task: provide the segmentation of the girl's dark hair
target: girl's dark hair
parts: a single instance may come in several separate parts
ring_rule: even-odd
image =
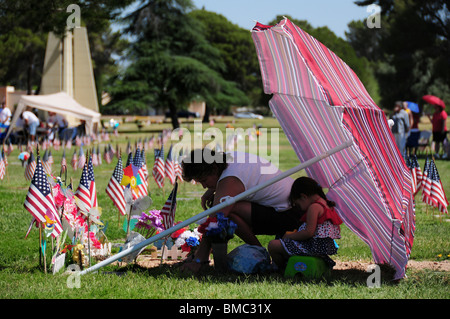
[[[218,152],[206,148],[204,149],[197,149],[193,150],[190,154],[183,159],[182,163],[183,179],[186,181],[197,180],[209,175],[216,174],[221,175],[228,165],[227,160],[227,155],[222,152]]]
[[[299,198],[301,194],[305,194],[307,196],[318,195],[326,201],[329,207],[334,207],[336,206],[335,202],[328,200],[324,192],[322,187],[312,178],[303,176],[296,179],[293,184],[291,190],[289,198],[292,207],[295,201],[295,200]]]

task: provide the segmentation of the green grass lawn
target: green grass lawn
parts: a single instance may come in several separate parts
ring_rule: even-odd
[[[314,280],[288,279],[276,273],[260,275],[241,275],[215,272],[212,268],[197,276],[183,274],[168,264],[148,269],[134,264],[126,266],[114,264],[103,268],[97,273],[80,277],[80,288],[68,288],[69,275],[63,274],[45,274],[39,263],[39,231],[34,227],[28,238],[24,238],[32,217],[23,207],[29,184],[24,177],[24,169],[18,159],[17,148],[9,157],[8,175],[0,183],[0,299],[62,298],[67,299],[117,299],[142,298],[185,299],[387,299],[446,299],[450,297],[448,272],[408,269],[406,279],[394,284],[383,271],[381,288],[368,288],[366,282],[370,273],[355,269],[334,271],[327,280]],[[429,260],[438,262],[448,258],[449,250],[450,224],[446,215],[442,220],[436,217],[437,211],[426,207],[422,202],[419,194],[416,198],[416,233],[411,258],[418,261]],[[94,168],[99,205],[103,210],[102,219],[109,224],[106,234],[110,242],[124,243],[125,234],[118,220],[118,212],[104,191],[118,159],[114,159],[112,163]],[[370,248],[344,225],[338,255],[333,258],[342,261],[371,261]],[[179,188],[176,221],[184,220],[201,212],[200,199],[203,190],[201,186],[183,182]],[[169,128],[168,124],[153,124],[139,132],[134,132],[131,124],[120,127],[125,132],[113,140],[113,145],[119,144],[123,151],[128,141],[133,144],[139,138],[149,137],[163,128]],[[297,157],[280,129],[279,135],[280,169],[285,170],[296,165]],[[168,185],[161,191],[151,177],[149,186],[153,203],[151,209],[161,209],[171,189]],[[437,160],[436,164],[448,195],[450,191],[450,161]],[[246,120],[236,120],[233,126],[246,128],[261,123],[267,128],[280,127],[276,119],[268,118],[262,121]],[[73,177],[74,189],[78,186],[82,170],[74,171],[69,167],[69,177]],[[62,151],[52,151],[55,159],[54,170],[58,172]],[[235,237],[229,243],[228,251],[244,243]],[[216,126],[223,131],[231,119],[217,120]],[[151,169],[153,162],[153,150],[148,150],[147,161]],[[267,246],[271,236],[260,236],[261,242]],[[191,122],[182,124],[185,128],[194,126]],[[420,157],[421,168],[426,159]],[[204,130],[210,127],[204,124]]]

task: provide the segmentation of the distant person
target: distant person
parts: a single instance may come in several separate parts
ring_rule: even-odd
[[[395,137],[395,141],[400,152],[402,156],[406,156],[406,135],[409,131],[410,128],[409,123],[410,123],[409,116],[403,108],[402,102],[396,102],[394,108],[394,112],[391,118],[394,122],[394,124],[391,129],[394,136]]]
[[[48,112],[49,116],[47,120],[47,125],[53,132],[56,127],[57,129],[58,135],[60,139],[62,139],[64,135],[64,131],[68,128],[68,122],[64,116],[60,114],[58,114],[54,112]]]
[[[419,147],[420,131],[418,126],[420,122],[421,114],[422,113],[416,113],[412,112],[413,121],[411,127],[409,136],[407,137],[406,148],[410,155],[411,154],[416,154],[418,147]]]
[[[401,105],[403,109],[408,115],[409,120],[409,124],[408,127],[411,128],[412,128],[414,120],[413,116],[413,112],[408,108],[408,102],[404,101],[406,102],[402,102]],[[410,130],[406,133],[407,138],[409,136]]]
[[[1,106],[0,115],[0,132],[1,132],[0,136],[0,140],[4,140],[3,139],[6,135],[7,132],[10,125],[12,114],[10,110],[6,105],[7,104],[3,102]]]
[[[6,106],[6,103],[2,103],[1,107],[0,116],[0,122],[2,125],[2,127],[9,127],[11,118],[12,116],[11,110]]]
[[[29,111],[25,111],[21,113],[20,117],[23,121],[24,129],[26,129],[27,130],[31,140],[33,143],[36,139],[36,133],[37,129],[40,124],[40,120],[39,119],[33,112]]]
[[[439,105],[435,105],[435,111],[432,116],[427,115],[432,123],[432,127],[434,147],[435,157],[440,158],[439,152],[441,144],[443,144],[447,136],[447,128],[446,124],[447,118],[447,114],[444,107]],[[443,158],[447,158],[447,153],[444,153]]]

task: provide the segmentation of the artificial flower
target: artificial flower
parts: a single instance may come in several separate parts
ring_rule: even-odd
[[[208,236],[212,240],[215,242],[223,242],[231,239],[234,235],[235,230],[237,226],[233,221],[226,217],[225,217],[223,213],[219,212],[216,216],[208,218],[205,222],[198,227],[198,231],[204,235]]]

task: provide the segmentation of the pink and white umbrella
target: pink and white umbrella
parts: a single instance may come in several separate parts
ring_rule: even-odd
[[[268,104],[280,123],[299,159],[302,163],[348,140],[353,140],[353,145],[306,168],[307,174],[317,180],[321,186],[328,189],[327,197],[336,202],[338,212],[344,223],[370,247],[375,263],[380,264],[387,263],[396,269],[395,279],[404,277],[414,238],[415,220],[410,172],[397,148],[384,113],[374,102],[354,72],[336,55],[321,43],[285,18],[275,26],[267,26],[257,23],[252,31],[252,35],[257,51],[265,93],[274,95]]]

